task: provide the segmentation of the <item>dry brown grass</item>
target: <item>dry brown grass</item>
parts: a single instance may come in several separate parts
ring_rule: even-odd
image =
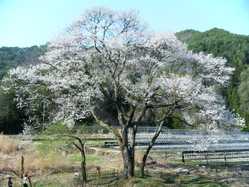
[[[69,161],[64,158],[57,156],[59,155],[55,156],[48,155],[48,157],[44,157],[40,155],[36,152],[32,152],[28,153],[27,152],[23,155],[24,157],[24,169],[26,174],[26,172],[32,175],[38,175],[46,173],[55,172],[55,173],[60,172],[62,172],[73,171],[74,169],[73,165]],[[5,158],[2,162],[0,159],[0,171],[13,171],[20,174],[21,168],[21,155],[18,155],[14,158]]]
[[[6,154],[8,154],[16,152],[18,149],[18,145],[16,141],[17,140],[12,139],[9,137],[4,135],[0,135],[0,152]]]
[[[38,170],[42,171],[55,170],[59,171],[60,170],[69,170],[72,168],[72,164],[65,158],[63,156],[55,155],[48,155],[45,157],[42,156],[42,157],[37,153],[34,154],[26,155],[25,160],[26,160],[25,167],[28,170],[36,171]]]

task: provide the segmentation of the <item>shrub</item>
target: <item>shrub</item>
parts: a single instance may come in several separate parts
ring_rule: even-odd
[[[42,133],[45,134],[50,135],[55,134],[67,134],[71,132],[72,130],[67,127],[63,122],[55,122],[57,123],[53,123],[49,125],[47,129]]]

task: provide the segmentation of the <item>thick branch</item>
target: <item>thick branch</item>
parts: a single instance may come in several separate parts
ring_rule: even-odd
[[[132,106],[132,110],[128,120],[127,121],[127,126],[130,127],[133,119],[134,117],[135,112],[136,110],[136,106]]]
[[[156,140],[160,134],[162,130],[163,125],[165,122],[166,121],[162,121],[156,131],[152,138],[146,151],[145,155],[149,153],[154,144]]]

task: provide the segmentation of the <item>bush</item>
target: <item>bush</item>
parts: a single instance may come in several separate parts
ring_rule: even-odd
[[[84,134],[101,133],[107,134],[108,133],[109,133],[108,129],[106,129],[100,126],[95,124],[94,125],[84,124],[80,124],[82,125],[78,125],[74,127],[73,131],[78,133],[82,134],[86,133]]]
[[[60,122],[53,123],[48,126],[46,130],[41,133],[45,135],[62,134],[68,134],[72,133],[83,134],[102,133],[109,133],[108,129],[106,129],[98,125],[90,123],[81,123],[77,124],[72,128],[68,128],[66,124],[64,122],[60,121]]]
[[[50,124],[46,130],[42,132],[44,133],[43,134],[47,135],[58,134],[65,134],[72,133],[72,129],[70,129],[62,122],[58,122]]]

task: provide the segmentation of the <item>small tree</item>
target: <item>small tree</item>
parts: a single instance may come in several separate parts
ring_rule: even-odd
[[[86,166],[86,162],[85,147],[85,141],[82,141],[82,139],[80,137],[71,135],[65,135],[67,136],[71,138],[72,138],[78,142],[79,143],[73,142],[73,145],[80,151],[81,157],[81,169],[82,183],[82,187],[84,187],[87,182],[87,177]]]
[[[182,114],[183,118],[190,123],[212,121],[219,125],[224,124],[234,124],[234,119],[231,113],[226,110],[224,103],[217,91],[218,85],[226,85],[234,69],[226,67],[226,60],[222,58],[215,58],[211,55],[197,54],[188,51],[185,45],[178,41],[174,34],[155,34],[148,32],[135,14],[130,12],[117,12],[106,9],[94,9],[86,12],[79,20],[74,23],[59,37],[54,41],[50,42],[47,53],[42,57],[43,63],[26,68],[18,67],[10,72],[5,81],[11,81],[13,86],[18,81],[23,81],[28,85],[24,87],[16,87],[18,93],[30,89],[30,85],[43,84],[53,93],[53,100],[60,110],[54,111],[54,120],[70,118],[76,120],[93,116],[98,123],[110,129],[114,134],[118,141],[123,160],[123,173],[125,177],[134,177],[135,157],[135,147],[137,127],[147,122],[160,123],[159,130],[165,120],[175,112]],[[148,149],[148,153],[158,135],[156,135]],[[148,154],[146,154],[144,158],[145,162]],[[190,114],[195,118],[190,118]],[[29,99],[32,99],[32,94]]]

